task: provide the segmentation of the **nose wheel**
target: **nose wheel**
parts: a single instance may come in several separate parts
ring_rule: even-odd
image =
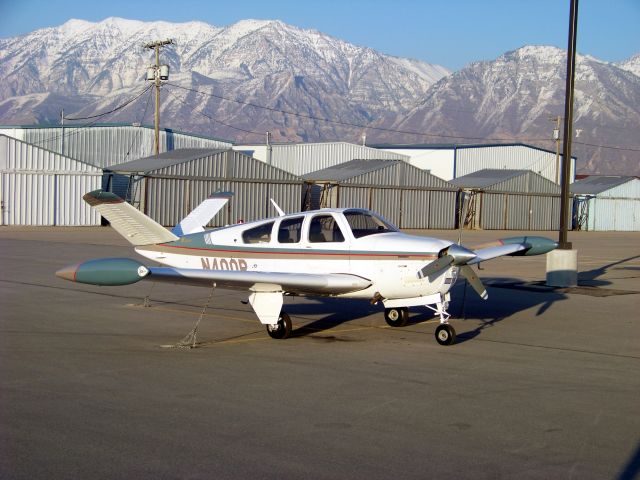
[[[443,323],[436,328],[435,335],[436,340],[440,345],[447,346],[451,345],[455,343],[456,335],[455,329],[451,325],[447,323]]]
[[[285,339],[289,337],[291,333],[292,329],[292,324],[291,320],[289,316],[285,311],[281,311],[278,322],[275,324],[268,324],[266,327],[267,332],[271,338],[276,339]]]

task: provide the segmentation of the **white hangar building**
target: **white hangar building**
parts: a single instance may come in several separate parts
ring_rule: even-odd
[[[632,176],[591,176],[571,184],[570,190],[574,197],[574,229],[592,231],[640,231],[640,179]]]
[[[59,226],[77,226],[100,225],[100,216],[81,199],[85,193],[101,188],[103,174],[102,169],[94,166],[24,142],[4,135],[0,135],[0,194],[1,206],[0,225]]]
[[[149,156],[154,154],[155,133],[153,127],[135,124],[98,124],[89,126],[76,125],[0,126],[0,133],[43,149],[102,168]],[[162,128],[159,132],[160,141],[159,152],[163,153],[179,149],[190,148],[226,149],[232,147],[232,142],[220,139],[184,133],[168,128]]]
[[[295,175],[300,176],[355,160],[409,160],[409,156],[403,154],[385,151],[360,145],[344,142],[328,142],[323,143],[262,144],[246,145],[234,145],[232,148],[266,163]]]
[[[382,144],[373,146],[383,151],[407,156],[410,164],[448,181],[485,169],[529,170],[555,183],[560,184],[560,167],[557,157],[556,152],[520,143],[511,144],[446,145],[426,144],[404,145]],[[575,180],[575,166],[576,158],[572,156],[570,182]]]

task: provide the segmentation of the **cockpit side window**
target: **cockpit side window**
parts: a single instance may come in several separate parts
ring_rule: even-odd
[[[282,220],[279,226],[278,233],[278,243],[299,243],[301,238],[301,230],[304,217],[294,217],[296,218],[286,219]]]
[[[390,232],[394,232],[399,231],[393,225],[368,211],[356,210],[346,210],[344,215],[352,230],[352,232],[355,238],[360,238],[369,235]]]
[[[311,220],[309,228],[309,242],[314,243],[337,242],[344,242],[345,240],[344,236],[333,216],[329,215],[316,215]]]
[[[242,235],[243,242],[248,244],[259,243],[266,243],[270,242],[271,237],[271,233],[274,223],[275,222],[270,222],[245,230]]]

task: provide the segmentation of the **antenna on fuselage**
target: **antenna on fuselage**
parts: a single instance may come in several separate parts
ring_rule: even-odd
[[[271,198],[270,200],[272,204],[278,213],[279,216],[284,216],[286,215],[284,211],[280,208],[276,202]]]

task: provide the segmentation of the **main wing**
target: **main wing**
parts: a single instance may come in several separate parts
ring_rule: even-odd
[[[206,270],[165,267],[151,267],[147,278],[153,281],[175,283],[183,283],[192,285],[211,286],[214,282],[217,286],[236,289],[248,289],[256,290],[265,286],[276,287],[283,292],[291,294],[313,294],[326,295],[347,293],[364,289],[371,285],[371,281],[355,275],[347,274],[318,274],[275,272],[238,271]]]
[[[237,289],[280,291],[284,293],[305,295],[306,294],[327,295],[347,293],[364,289],[372,285],[370,280],[355,275],[335,273],[329,274],[320,274],[227,270],[208,270],[165,267],[148,267],[134,259],[124,258],[102,258],[88,261],[63,268],[55,272],[58,277],[75,282],[96,285],[128,285],[142,280],[202,286],[215,286]]]

